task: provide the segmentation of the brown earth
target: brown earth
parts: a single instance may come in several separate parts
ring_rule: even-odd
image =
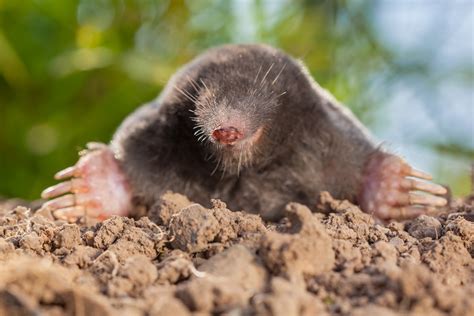
[[[422,216],[406,223],[376,224],[372,218],[348,202],[335,200],[326,193],[322,193],[320,209],[326,213],[313,213],[305,206],[290,202],[286,209],[286,216],[280,223],[265,223],[256,215],[229,211],[222,201],[213,201],[213,209],[207,209],[178,194],[169,193],[163,196],[161,206],[139,220],[116,216],[97,224],[68,224],[36,215],[25,207],[12,208],[4,203],[0,211],[0,315],[169,315],[206,315],[211,314],[250,315],[467,315],[474,310],[474,230],[472,201],[456,202],[447,213],[436,217]]]

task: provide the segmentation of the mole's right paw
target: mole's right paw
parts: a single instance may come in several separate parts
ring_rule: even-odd
[[[51,199],[43,204],[41,210],[46,211],[50,211],[55,218],[66,220],[70,222],[76,221],[80,217],[86,216],[101,220],[113,215],[127,215],[131,208],[131,195],[129,186],[125,177],[118,163],[109,147],[103,144],[93,143],[88,143],[88,150],[84,151],[76,165],[65,169],[57,173],[54,177],[58,180],[70,179],[46,189],[42,192],[42,198]]]

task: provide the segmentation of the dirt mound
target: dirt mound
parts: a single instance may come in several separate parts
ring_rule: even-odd
[[[321,210],[327,213],[313,213],[305,206],[290,202],[286,209],[286,216],[280,223],[264,223],[259,216],[228,210],[222,201],[214,201],[211,210],[191,202],[184,196],[168,193],[163,196],[160,205],[138,220],[117,216],[93,225],[64,223],[33,214],[26,207],[4,208],[0,216],[0,315],[31,315],[41,313],[56,315],[145,315],[233,314],[239,315],[465,315],[474,309],[474,224],[471,220],[474,207],[467,204],[459,204],[449,211],[454,214],[436,217],[422,216],[406,223],[392,223],[386,226],[376,224],[373,218],[346,201],[333,200],[326,192],[322,196]]]

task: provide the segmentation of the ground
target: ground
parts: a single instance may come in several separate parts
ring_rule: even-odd
[[[265,223],[259,216],[228,210],[222,201],[213,201],[213,208],[207,209],[178,194],[168,193],[162,197],[161,206],[139,219],[113,217],[101,223],[68,224],[37,215],[26,207],[11,208],[11,203],[4,203],[0,210],[0,315],[36,315],[40,312],[49,315],[206,315],[210,314],[247,315],[466,315],[474,310],[474,222],[474,202],[469,199],[453,202],[451,208],[436,217],[425,216],[403,223],[377,224],[372,217],[348,202],[335,200],[327,192],[321,195],[320,213],[313,213],[305,206],[294,203],[287,205],[285,218],[277,223]]]

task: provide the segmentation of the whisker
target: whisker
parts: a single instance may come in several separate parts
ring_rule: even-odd
[[[209,94],[214,96],[211,92],[210,90],[202,79],[200,79],[201,83],[203,84],[205,88],[208,92]]]
[[[223,166],[223,170],[221,176],[221,180],[223,179],[226,173],[227,169],[227,162],[226,160],[222,161],[224,162]]]
[[[173,87],[178,90],[180,93],[191,101],[195,103],[198,103],[198,100],[194,97],[192,96],[187,92],[183,90],[177,86]]]
[[[271,85],[274,85],[275,83],[278,79],[286,66],[286,62],[282,67],[281,69],[275,78],[272,82]]]
[[[195,98],[190,94],[186,91],[185,91],[179,87],[178,86],[174,86],[174,88],[180,92],[180,93],[188,98],[193,101],[195,101]]]
[[[257,91],[257,89],[251,89],[249,95],[252,97],[254,97]]]
[[[257,82],[258,78],[259,75],[262,68],[262,63],[259,68],[256,76],[253,83],[255,84]]]
[[[221,157],[220,156],[215,167],[211,173],[211,175],[215,175],[214,174],[218,169],[220,165],[221,161]]]
[[[196,81],[193,79],[188,75],[187,78],[190,83],[196,91],[196,92],[199,91],[199,87],[197,85]]]
[[[204,131],[200,129],[198,130],[196,130],[194,134],[195,136],[199,136],[204,134]]]
[[[237,169],[237,174],[239,177],[240,173],[240,170],[242,158],[242,154],[243,154],[242,148],[241,148],[239,156],[238,164]]]
[[[208,161],[216,156],[215,155],[213,152],[210,152],[205,158],[206,161]]]
[[[277,98],[287,93],[287,91],[284,91],[284,92],[276,96],[276,98]]]
[[[263,77],[261,81],[261,84],[262,86],[264,82],[269,73],[273,67],[274,65],[274,63],[272,63],[267,71]]]

